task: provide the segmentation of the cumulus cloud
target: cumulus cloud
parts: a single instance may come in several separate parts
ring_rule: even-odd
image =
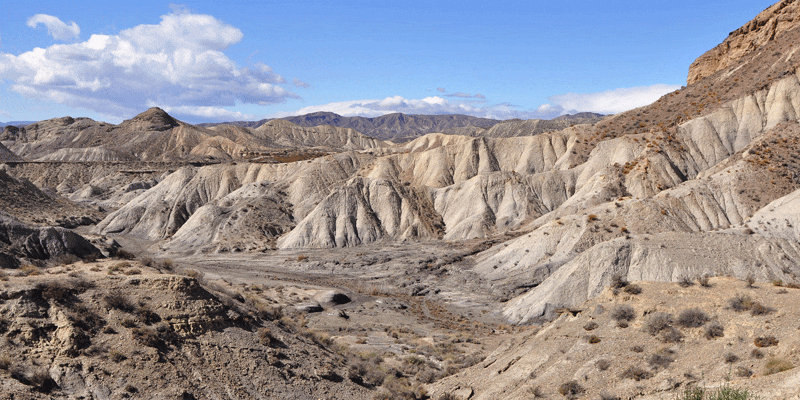
[[[17,56],[0,52],[0,79],[11,80],[11,90],[30,98],[55,101],[62,104],[89,109],[111,117],[128,118],[153,104],[166,109],[182,110],[188,114],[202,117],[239,103],[266,105],[278,103],[298,96],[282,86],[287,81],[265,64],[257,63],[249,67],[240,67],[223,53],[228,47],[242,40],[243,34],[240,30],[211,16],[180,12],[162,16],[159,25],[141,25],[120,32],[116,35],[93,35],[84,42],[51,46],[45,49],[37,48]]]
[[[651,104],[667,93],[680,89],[678,85],[655,84],[657,85],[617,89],[603,92],[582,94],[570,93],[549,97],[550,104],[546,104],[539,107],[540,111],[554,113],[594,112],[604,114],[614,114]]]
[[[68,25],[56,17],[44,14],[36,14],[27,21],[27,26],[34,28],[38,27],[41,24],[46,27],[50,36],[57,40],[64,41],[78,38],[80,33],[80,27],[74,22],[72,22]]]

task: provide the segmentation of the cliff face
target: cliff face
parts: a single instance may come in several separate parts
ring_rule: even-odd
[[[794,29],[800,26],[800,2],[793,0],[783,0],[766,9],[752,20],[732,33],[719,45],[705,53],[694,61],[690,67],[687,81],[689,85],[703,78],[713,74],[730,66],[743,56],[774,39],[783,33]]]

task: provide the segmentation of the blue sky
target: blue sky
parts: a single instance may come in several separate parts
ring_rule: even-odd
[[[688,66],[699,55],[721,42],[726,36],[772,4],[773,0],[681,1],[443,1],[255,1],[251,0],[166,2],[143,0],[135,3],[72,1],[6,2],[0,15],[0,120],[38,120],[69,115],[117,123],[155,105],[188,122],[250,120],[328,110],[344,115],[376,116],[392,112],[427,114],[460,113],[493,118],[550,118],[566,112],[590,111],[612,114],[647,104],[685,83]]]

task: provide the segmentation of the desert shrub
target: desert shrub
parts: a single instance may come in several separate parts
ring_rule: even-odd
[[[152,258],[148,257],[143,257],[145,258],[141,258],[140,261],[142,265],[148,267],[152,267],[156,265],[156,263]]]
[[[585,393],[585,389],[576,381],[572,380],[564,383],[559,386],[558,391],[561,394],[566,397],[571,398],[578,396]]]
[[[141,306],[136,312],[137,316],[139,317],[141,321],[147,325],[150,325],[161,321],[161,317],[157,313],[153,312],[150,308],[146,306]]]
[[[4,356],[0,356],[0,370],[4,370],[6,371],[10,369],[13,363],[11,359],[11,358],[6,355],[2,355]]]
[[[771,358],[765,365],[764,370],[764,375],[769,375],[789,370],[794,368],[793,364],[787,360],[775,358]]]
[[[543,391],[540,386],[533,386],[528,389],[528,393],[532,395],[534,399],[540,398],[544,398],[546,397]]]
[[[436,399],[439,400],[460,400],[456,396],[450,393],[443,393]]]
[[[348,369],[348,378],[357,384],[367,387],[373,387],[380,386],[384,381],[386,377],[386,374],[383,370],[372,363],[367,362],[363,360],[357,360],[350,363]]]
[[[33,369],[28,377],[29,382],[34,386],[36,386],[38,390],[43,392],[48,393],[57,387],[55,381],[51,378],[48,369],[43,367]]]
[[[131,318],[126,318],[121,321],[121,325],[124,327],[129,328],[134,328],[138,326],[138,324],[135,319]]]
[[[612,312],[611,317],[617,321],[631,321],[635,319],[635,312],[633,308],[629,305],[618,305]]]
[[[138,390],[135,386],[128,384],[124,387],[124,390],[129,393],[137,393],[138,391]]]
[[[612,277],[611,282],[611,287],[616,289],[620,289],[625,287],[629,285],[629,283],[625,277],[620,274],[616,274]]]
[[[132,275],[137,275],[141,274],[141,270],[137,268],[133,268],[126,270],[122,273],[129,276]]]
[[[673,358],[667,355],[660,354],[652,354],[648,359],[648,363],[651,367],[655,369],[662,368],[668,368],[669,366],[674,360]]]
[[[133,328],[131,332],[134,339],[141,344],[148,347],[159,348],[164,347],[165,344],[156,330],[148,327],[144,327],[142,328]]]
[[[702,276],[698,278],[698,285],[699,283],[702,287],[709,288],[711,287],[710,278],[710,276],[708,275],[702,275]]]
[[[644,351],[644,347],[640,345],[636,345],[632,347],[631,350],[636,353],[641,353]]]
[[[753,375],[753,371],[747,368],[742,366],[738,366],[736,369],[736,375],[739,377],[747,378]]]
[[[735,311],[740,312],[746,311],[750,310],[753,304],[753,299],[749,296],[740,294],[728,300],[729,307]]]
[[[683,393],[676,398],[679,400],[752,400],[757,398],[746,390],[735,389],[724,386],[712,391],[707,391],[701,388],[694,386],[690,386],[685,389]]]
[[[724,357],[725,364],[726,363],[734,363],[738,361],[739,361],[739,357],[733,353],[728,352]]]
[[[680,331],[671,326],[661,331],[660,336],[660,340],[665,343],[678,343],[683,340],[684,336]]]
[[[611,366],[611,362],[605,359],[600,359],[602,360],[598,360],[595,364],[597,368],[601,371],[605,371],[606,370]]]
[[[384,391],[380,392],[375,398],[382,399],[397,399],[420,400],[428,398],[425,388],[418,384],[410,382],[406,379],[394,377],[390,377],[386,379],[383,385]]]
[[[762,304],[757,302],[753,302],[753,303],[750,310],[751,311],[751,315],[755,316],[766,315],[771,313],[775,311],[773,308],[766,306],[762,305]]]
[[[624,288],[623,291],[629,294],[636,295],[641,294],[642,290],[642,288],[638,285],[634,284],[630,284]]]
[[[25,276],[30,276],[41,275],[41,269],[36,266],[32,264],[26,264],[19,268],[19,271]]]
[[[589,322],[583,326],[583,329],[587,331],[591,331],[597,328],[598,328],[598,324],[596,322],[592,321]]]
[[[130,301],[125,295],[118,291],[113,291],[106,294],[103,298],[103,302],[107,308],[112,309],[116,309],[127,312],[134,310],[134,305]]]
[[[271,330],[267,327],[258,329],[258,335],[259,341],[262,345],[267,346],[271,346],[276,340]]]
[[[606,393],[601,393],[600,396],[600,400],[619,400],[622,399],[618,396]]]
[[[691,309],[683,310],[678,316],[676,323],[680,326],[687,328],[694,328],[703,326],[709,319],[707,315],[701,310],[696,308]]]
[[[764,353],[761,350],[757,349],[753,349],[751,352],[751,357],[757,359],[761,359],[764,357]]]
[[[598,336],[594,335],[592,335],[587,338],[588,343],[592,344],[596,344],[601,342],[601,340]]]
[[[109,359],[110,359],[116,363],[122,362],[123,361],[127,359],[127,356],[126,356],[122,353],[116,350],[112,350],[109,354]]]
[[[115,257],[126,260],[132,260],[136,258],[135,254],[132,253],[123,249],[118,249],[116,252]]]
[[[708,339],[713,339],[719,337],[724,337],[724,327],[720,322],[715,321],[708,324],[705,330],[705,337]]]
[[[170,259],[165,259],[160,262],[160,268],[165,270],[170,271],[173,269],[173,261]]]
[[[764,336],[762,337],[757,337],[754,341],[754,345],[759,348],[775,346],[778,345],[779,341],[773,336]]]
[[[667,313],[662,312],[658,312],[651,315],[648,319],[644,327],[645,331],[649,333],[654,336],[663,330],[671,326],[673,320],[672,315]]]
[[[773,285],[777,287],[782,287],[784,284],[782,280],[780,279],[776,279],[772,281]]]
[[[756,280],[754,275],[751,274],[747,276],[745,280],[747,289],[748,288],[755,288],[755,284]]]
[[[690,276],[686,275],[681,275],[678,279],[678,284],[682,287],[686,288],[694,285],[693,279]]]
[[[646,380],[652,377],[652,373],[646,370],[639,367],[631,366],[622,373],[621,377],[625,379],[632,379],[636,381]]]
[[[786,283],[786,287],[792,289],[800,289],[800,283],[796,282],[791,282],[787,284]]]

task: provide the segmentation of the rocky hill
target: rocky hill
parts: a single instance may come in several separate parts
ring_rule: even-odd
[[[44,162],[125,162],[134,161],[157,162],[215,162],[246,158],[253,155],[265,154],[284,149],[316,149],[322,151],[336,151],[369,149],[387,146],[385,142],[364,136],[352,130],[323,127],[307,129],[285,124],[281,126],[273,125],[258,130],[220,126],[210,129],[183,123],[174,119],[161,109],[152,108],[116,126],[83,118],[66,117],[39,122],[23,127],[6,127],[0,139],[11,151],[28,160]]]

